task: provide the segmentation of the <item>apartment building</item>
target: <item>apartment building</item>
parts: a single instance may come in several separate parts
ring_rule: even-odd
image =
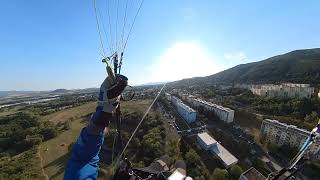
[[[182,102],[179,98],[175,96],[171,96],[171,101],[174,106],[177,106],[178,103],[182,103]]]
[[[252,93],[260,96],[269,97],[274,97],[295,98],[311,98],[311,94],[315,93],[315,88],[310,86],[309,84],[299,84],[287,83],[283,83],[279,85],[271,84],[263,84],[259,85],[249,84],[250,85],[244,84],[239,84],[235,85],[235,87],[240,88],[249,89]]]
[[[196,121],[196,111],[191,108],[183,103],[178,103],[176,107],[178,112],[183,118],[183,119],[188,122],[186,123],[191,123]]]
[[[274,143],[279,146],[286,144],[292,147],[300,148],[304,143],[310,134],[310,132],[304,129],[298,128],[296,126],[283,123],[280,122],[276,120],[265,119],[262,123],[260,131],[262,135],[266,137],[269,141]],[[312,144],[308,152],[312,154],[315,154],[318,159],[319,157],[320,141],[319,139],[314,143]]]
[[[234,118],[234,110],[232,110],[228,108],[222,106],[209,102],[203,100],[198,98],[199,99],[194,99],[190,100],[191,104],[196,108],[203,107],[206,112],[214,112],[215,115],[221,120],[227,123],[229,123],[233,122]]]
[[[234,164],[236,164],[238,161],[239,160],[235,157],[219,143],[212,137],[208,134],[208,133],[205,132],[197,134],[197,141],[199,145],[203,150],[211,152],[213,154],[218,157],[222,162],[225,167],[228,168]]]
[[[196,121],[196,111],[183,103],[180,99],[174,96],[171,96],[171,101],[173,105],[177,108],[177,111],[182,118],[188,123],[191,123]]]

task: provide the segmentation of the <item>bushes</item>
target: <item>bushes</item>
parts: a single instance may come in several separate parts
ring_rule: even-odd
[[[212,180],[228,180],[229,176],[229,174],[227,170],[225,169],[216,168],[213,173],[211,179]]]
[[[41,170],[39,165],[40,161],[40,159],[36,157],[37,152],[37,148],[33,148],[29,150],[16,157],[11,158],[7,156],[0,158],[0,179],[40,179]]]
[[[154,128],[150,130],[149,131],[145,136],[144,134],[143,138],[142,143],[141,143],[143,147],[142,151],[145,156],[145,161],[146,159],[147,163],[151,163],[154,159],[159,158],[163,153],[164,142],[162,137],[161,137],[159,128]]]
[[[38,116],[28,113],[20,112],[15,114],[0,118],[0,153],[8,151],[13,155],[22,152],[31,148],[35,145],[41,144],[42,140],[47,140],[56,136],[57,135],[57,131],[54,124],[50,122],[41,122]]]
[[[43,128],[40,132],[40,133],[44,138],[44,140],[48,140],[57,136],[58,132],[57,131],[54,127],[45,127],[47,128]]]
[[[180,149],[179,144],[179,140],[175,139],[171,139],[166,143],[168,143],[167,146],[166,153],[167,155],[175,160],[179,160],[181,157]]]
[[[200,158],[198,154],[197,154],[195,150],[191,149],[186,153],[185,158],[186,162],[189,167],[193,167],[195,165],[199,164],[200,160]]]
[[[237,180],[238,180],[240,176],[243,172],[243,171],[241,167],[237,165],[233,165],[230,169],[229,172],[231,176],[232,179]]]

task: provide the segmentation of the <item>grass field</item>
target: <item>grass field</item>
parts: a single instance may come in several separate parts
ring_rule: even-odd
[[[3,116],[5,116],[16,113],[17,112],[17,108],[13,108],[9,110],[5,110],[1,112],[0,113],[0,117]]]
[[[42,167],[38,165],[41,164],[41,158],[39,155],[38,147],[36,146],[15,156],[3,158],[1,158],[0,163],[0,179],[34,179],[45,180],[47,179],[41,168]]]
[[[122,109],[131,111],[136,112],[143,112],[143,113],[147,110],[148,106],[152,103],[152,101],[148,99],[146,100],[139,100],[127,101],[122,103],[121,106]]]
[[[43,120],[48,120],[53,122],[56,123],[65,121],[69,119],[77,119],[87,115],[87,114],[91,113],[95,110],[96,104],[96,102],[92,102],[80,106],[64,110],[53,113],[43,117]]]
[[[69,158],[68,151],[68,147],[71,143],[76,141],[81,129],[85,126],[85,115],[92,113],[95,109],[96,103],[89,103],[81,106],[57,112],[44,117],[42,119],[47,120],[57,123],[57,122],[73,118],[73,120],[71,123],[71,129],[63,132],[56,137],[52,139],[41,144],[40,153],[43,158],[43,165],[45,172],[49,177],[51,179],[62,179],[63,177],[65,165]],[[124,110],[137,111],[144,112],[151,103],[151,100],[140,100],[138,101],[133,101],[123,102],[121,108]]]
[[[64,110],[42,117],[44,121],[45,120],[51,121],[57,123],[60,121],[64,121],[72,118],[71,126],[70,130],[65,131],[60,134],[55,138],[49,140],[41,144],[40,153],[43,158],[43,165],[45,172],[49,177],[51,179],[63,179],[64,168],[67,161],[69,157],[68,152],[68,147],[71,143],[75,142],[79,135],[80,131],[86,124],[86,118],[85,116],[94,112],[96,105],[95,101],[91,103],[88,103],[77,107]]]
[[[77,138],[79,135],[80,131],[85,125],[85,119],[83,118],[79,118],[72,121],[71,125],[71,129],[67,131],[65,131],[58,135],[57,137],[43,143],[42,144],[40,150],[41,155],[43,158],[43,165],[45,172],[49,177],[51,179],[62,179],[63,177],[64,170],[65,164],[67,161],[69,157],[68,152],[68,147],[71,143],[75,142]]]

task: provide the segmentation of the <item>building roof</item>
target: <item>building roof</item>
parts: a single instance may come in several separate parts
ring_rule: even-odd
[[[246,177],[249,180],[266,180],[266,177],[263,175],[253,167],[250,168],[246,171],[243,173],[242,172],[242,176]]]
[[[234,111],[233,110],[226,107],[221,106],[210,102],[205,101],[201,99],[195,99],[195,101],[197,101],[208,106],[213,107],[219,109],[223,111],[230,112]]]
[[[186,175],[182,173],[178,170],[174,171],[168,178],[168,180],[184,180],[186,176],[184,176]]]
[[[223,161],[226,166],[229,166],[233,164],[238,162],[238,159],[235,157],[219,143],[212,137],[207,133],[205,132],[202,133],[199,133],[197,136],[208,146],[212,145],[211,146],[210,148],[212,153],[214,153]]]
[[[219,143],[215,143],[217,144],[215,145],[211,148],[211,152],[212,150],[224,163],[226,167],[227,165],[227,167],[238,162],[238,159],[235,157]]]
[[[208,146],[212,145],[213,144],[217,143],[217,141],[213,138],[206,132],[201,132],[203,133],[199,133],[197,136]]]
[[[179,107],[181,107],[186,110],[186,111],[195,113],[196,111],[188,106],[181,102],[177,104],[181,106]]]

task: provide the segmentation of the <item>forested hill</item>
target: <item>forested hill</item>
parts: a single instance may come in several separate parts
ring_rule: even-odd
[[[207,82],[214,83],[258,83],[271,83],[290,82],[303,83],[320,84],[320,47],[315,49],[310,49],[298,50],[290,52],[285,54],[272,57],[265,60],[260,61],[246,64],[241,64],[234,67],[210,76],[193,78],[174,82],[176,85],[184,83],[190,84]]]

